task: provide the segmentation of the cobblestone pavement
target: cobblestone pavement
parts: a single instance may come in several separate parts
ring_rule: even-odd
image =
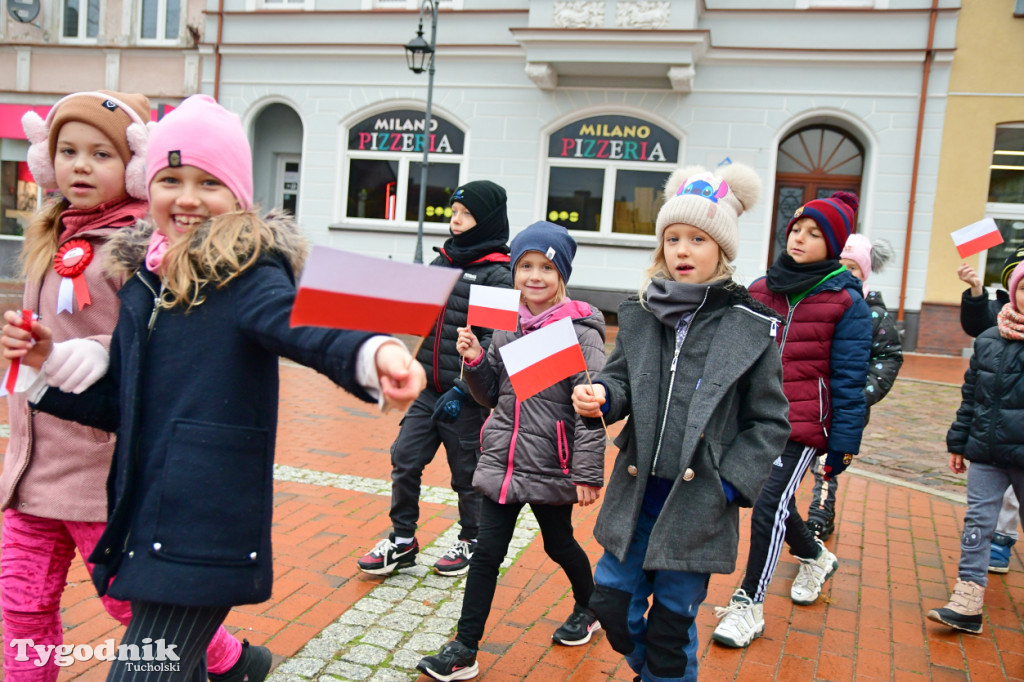
[[[1008,575],[992,577],[986,597],[985,630],[981,636],[955,635],[924,619],[926,610],[944,603],[955,576],[963,511],[961,481],[945,472],[944,435],[959,399],[957,386],[900,380],[891,395],[874,410],[862,454],[845,478],[838,505],[838,530],[828,544],[840,559],[840,568],[814,606],[798,607],[788,597],[798,563],[785,552],[765,602],[766,634],[744,651],[710,645],[714,606],[724,606],[743,573],[749,512],[742,512],[739,571],[714,576],[698,619],[702,680],[1024,680],[1024,567],[1015,551]],[[399,415],[378,415],[309,370],[283,363],[274,528],[275,582],[271,601],[234,608],[225,624],[239,636],[270,648],[275,658],[271,682],[311,682],[416,680],[415,662],[451,638],[458,616],[464,579],[435,576],[428,568],[455,538],[457,510],[443,455],[426,468],[418,537],[423,549],[417,566],[386,578],[361,574],[354,561],[389,531],[389,448],[398,427]],[[599,633],[588,645],[570,648],[551,645],[551,633],[572,611],[572,599],[567,580],[545,554],[532,517],[523,514],[501,576],[479,655],[482,681],[632,680],[632,673]],[[80,561],[74,564],[61,606],[67,644],[95,644],[121,635],[122,628],[105,614]],[[577,536],[593,563],[603,552],[592,536],[598,505],[573,511]],[[62,669],[59,681],[96,682],[104,677],[110,663],[84,661]],[[805,509],[809,487],[806,483],[797,503]],[[609,446],[606,471],[616,453]],[[0,421],[6,421],[5,404],[0,407]]]

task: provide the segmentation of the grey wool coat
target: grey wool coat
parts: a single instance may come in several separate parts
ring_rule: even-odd
[[[735,567],[739,534],[739,506],[752,506],[789,436],[788,403],[782,388],[782,368],[775,337],[779,329],[777,314],[751,298],[744,287],[731,283],[728,288],[712,286],[707,300],[691,319],[689,334],[713,334],[697,387],[676,381],[667,402],[668,433],[682,434],[682,440],[665,438],[659,457],[679,457],[679,473],[652,530],[643,569],[731,574]],[[608,364],[595,380],[604,384],[608,393],[607,424],[630,417],[614,444],[620,448],[609,480],[594,535],[605,549],[623,562],[635,531],[663,420],[659,405],[668,386],[675,333],[633,298],[619,305],[619,332]],[[723,490],[722,481],[728,481],[740,496],[730,505]],[[689,412],[681,411],[689,398]]]

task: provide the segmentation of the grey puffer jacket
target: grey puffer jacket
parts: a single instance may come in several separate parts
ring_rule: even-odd
[[[517,399],[499,352],[501,347],[523,336],[521,331],[514,332],[494,331],[491,345],[482,361],[474,366],[466,366],[465,379],[478,403],[494,410],[481,432],[482,453],[473,480],[476,489],[498,503],[574,504],[577,500],[576,485],[603,486],[603,466],[606,438],[602,428],[588,429],[573,409],[571,396],[574,386],[588,382],[586,374],[582,372],[561,381],[522,402]],[[604,318],[601,312],[582,302],[572,301],[547,323],[571,316],[588,369],[592,374],[602,369],[606,363]]]
[[[676,478],[651,533],[642,568],[703,573],[731,573],[735,567],[739,537],[739,507],[753,505],[771,471],[772,461],[782,452],[790,435],[788,404],[782,388],[782,366],[775,339],[780,329],[777,313],[753,300],[742,286],[711,287],[704,305],[694,314],[684,346],[701,335],[710,335],[710,351],[698,372],[696,385],[672,380],[670,366],[676,334],[633,298],[619,306],[619,333],[605,372],[591,378],[605,385],[608,397],[607,424],[629,417],[615,443],[620,449],[611,472],[594,535],[607,552],[624,561],[636,528],[658,447],[658,437],[667,416],[670,430],[682,433],[682,438],[665,438],[659,456],[678,458],[680,475]],[[732,503],[727,500],[721,481],[729,482],[739,495]],[[673,390],[661,408],[659,398],[671,384]]]

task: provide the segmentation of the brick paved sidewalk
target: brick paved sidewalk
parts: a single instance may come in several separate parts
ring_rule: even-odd
[[[281,418],[275,510],[275,581],[272,601],[233,609],[226,624],[254,644],[266,644],[275,655],[274,682],[417,679],[408,666],[449,638],[458,616],[461,581],[431,575],[423,565],[384,580],[359,573],[354,560],[388,532],[389,446],[398,428],[398,415],[378,416],[308,369],[283,364]],[[926,680],[985,680],[1024,679],[1024,574],[1019,553],[1013,557],[1009,575],[990,577],[984,631],[981,636],[955,635],[924,619],[926,609],[944,604],[955,576],[963,507],[944,498],[855,475],[856,468],[846,475],[840,494],[838,531],[828,543],[842,563],[816,605],[795,607],[787,596],[798,564],[785,553],[766,601],[766,633],[746,650],[729,650],[710,644],[714,606],[725,605],[741,574],[713,577],[708,599],[700,613],[701,680]],[[508,682],[515,680],[631,680],[632,674],[599,633],[590,644],[575,648],[553,647],[549,636],[573,608],[567,580],[546,556],[530,518],[522,518],[506,572],[502,575],[480,655],[481,680]],[[121,628],[104,613],[80,561],[74,565],[62,605],[67,644],[95,643],[121,636]],[[420,543],[428,547],[420,561],[428,566],[448,545],[457,516],[443,455],[425,471]],[[591,537],[597,509],[576,510],[577,536],[595,563],[602,550]],[[78,662],[63,670],[59,680],[101,680],[108,663]],[[885,429],[889,419],[914,420],[894,405],[891,411],[876,411],[871,427]],[[745,556],[748,513],[742,516],[741,565]],[[806,506],[806,485],[799,506]]]

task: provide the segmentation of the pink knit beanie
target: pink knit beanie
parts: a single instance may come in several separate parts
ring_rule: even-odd
[[[1010,295],[1010,302],[1017,312],[1024,312],[1018,309],[1016,303],[1016,291],[1019,284],[1024,277],[1024,260],[1014,268],[1014,269],[1009,279],[1009,285],[1007,289]]]
[[[146,167],[146,183],[149,187],[157,173],[168,167],[193,166],[213,175],[226,185],[244,210],[252,209],[253,199],[252,159],[250,146],[238,115],[228,111],[207,95],[192,95],[156,124],[150,135]]]
[[[872,260],[871,253],[872,245],[869,239],[863,235],[856,233],[849,236],[839,258],[853,260],[859,267],[863,276],[862,280],[866,282],[872,271]]]

